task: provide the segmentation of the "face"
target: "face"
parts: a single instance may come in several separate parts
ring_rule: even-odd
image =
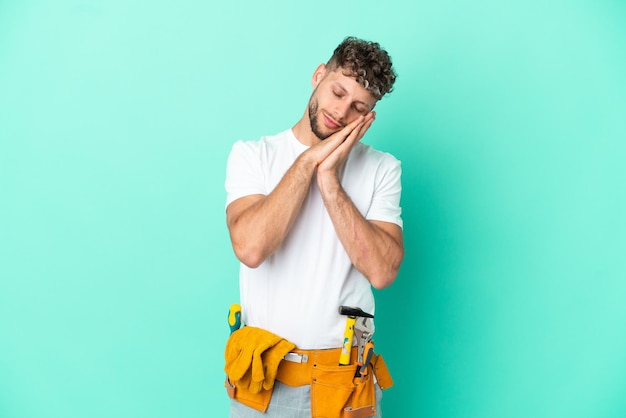
[[[360,116],[368,114],[375,107],[376,99],[366,89],[356,82],[355,78],[343,75],[340,68],[332,71],[322,64],[314,73],[313,80],[314,90],[308,103],[308,115],[313,133],[320,139],[324,140]]]

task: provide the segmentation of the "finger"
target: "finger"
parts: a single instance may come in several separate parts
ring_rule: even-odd
[[[361,140],[361,139],[365,134],[367,131],[371,126],[375,119],[375,117],[370,117],[372,118],[367,119],[360,127],[358,130],[358,135],[357,140]]]
[[[367,123],[363,120],[356,125],[356,126],[345,139],[340,147],[349,149],[358,141],[359,141],[362,136],[361,131],[362,133],[363,127]]]
[[[346,126],[346,128],[352,127],[352,129],[353,129],[362,122],[363,122],[368,115],[359,115],[358,117]]]
[[[344,127],[340,132],[342,132],[346,134],[346,136],[352,132],[358,127],[362,124],[365,119],[365,116],[361,115]]]
[[[344,142],[347,138],[359,125],[363,121],[364,117],[361,115],[356,119],[342,128],[342,129],[336,132],[329,137],[324,141],[329,147],[332,142],[336,146]]]
[[[363,134],[371,127],[375,120],[375,117],[373,117],[365,123],[361,129],[361,134]]]

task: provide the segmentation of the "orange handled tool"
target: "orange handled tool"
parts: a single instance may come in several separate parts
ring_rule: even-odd
[[[366,343],[364,350],[362,363],[357,371],[361,376],[363,376],[367,375],[368,371],[368,366],[371,360],[374,350],[374,346],[373,342],[369,341],[371,342]]]

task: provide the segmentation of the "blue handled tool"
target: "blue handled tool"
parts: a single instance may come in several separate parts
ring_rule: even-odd
[[[228,320],[229,325],[231,334],[235,331],[239,329],[241,325],[241,306],[238,304],[232,304],[229,309]]]

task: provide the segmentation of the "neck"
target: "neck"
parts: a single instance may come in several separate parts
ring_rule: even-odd
[[[293,133],[298,141],[307,146],[312,146],[322,141],[312,132],[311,128],[310,119],[306,110],[303,116],[292,128]]]

